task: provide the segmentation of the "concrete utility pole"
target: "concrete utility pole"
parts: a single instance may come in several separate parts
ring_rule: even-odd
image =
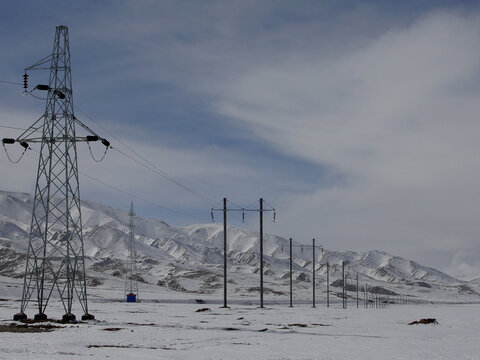
[[[291,237],[289,242],[290,254],[290,275],[289,273],[290,281],[290,307],[293,307],[293,283],[292,274],[293,268],[292,264],[293,260],[292,247],[292,239]]]

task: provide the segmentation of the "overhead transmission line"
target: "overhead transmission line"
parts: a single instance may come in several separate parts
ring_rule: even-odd
[[[181,212],[158,204],[152,201],[138,196],[123,190],[119,188],[105,182],[89,175],[83,172],[79,171],[80,174],[92,180],[123,194],[136,199],[144,202],[159,208],[165,210],[175,213],[179,215],[185,216],[197,219],[198,220],[205,221],[205,219],[197,216]]]
[[[21,128],[10,126],[4,125],[0,125],[0,128],[4,128],[16,130],[22,130],[24,131],[28,129],[22,128]]]
[[[140,159],[143,161],[140,161],[132,156],[117,148],[110,145],[109,147],[114,150],[145,168],[158,175],[164,178],[178,186],[194,195],[211,204],[215,204],[215,200],[214,200],[203,194],[183,184],[174,178],[154,164],[142,155],[136,151],[129,145],[99,123],[90,116],[76,105],[73,107],[114,138],[121,144]],[[38,99],[42,99],[33,94],[32,91],[25,93]],[[92,154],[90,149],[91,154],[93,159],[98,162],[102,160],[105,155],[105,153],[100,160],[95,159]]]
[[[141,162],[117,148],[111,147],[114,150],[127,157],[138,164],[162,177],[166,179],[187,191],[198,197],[211,204],[216,204],[215,200],[212,199],[205,195],[204,195],[181,183],[172,177],[167,173],[159,168],[157,166],[140,154],[118,137],[96,121],[77,106],[75,104],[74,106],[77,110],[109,134],[130,151],[143,161],[143,163]]]
[[[203,218],[166,207],[152,201],[138,196],[128,192],[121,189],[85,173],[85,172],[79,170],[80,174],[94,181],[114,190],[128,196],[144,202],[159,208],[165,210],[184,216],[197,219],[198,220],[205,221],[205,218]],[[24,149],[22,156],[28,150],[32,150],[38,153],[40,152],[30,146]],[[13,163],[18,163],[21,159],[16,160],[12,160],[7,152],[7,156],[9,160]],[[22,128],[14,128],[20,130],[27,130]],[[0,127],[4,127],[11,128],[6,126],[0,125]]]
[[[81,109],[75,105],[73,107],[102,129],[140,159],[143,161],[141,161],[121,150],[115,147],[110,144],[109,148],[116,151],[127,158],[155,174],[173,183],[186,191],[198,197],[214,206],[218,204],[215,200],[181,183],[140,154],[124,141],[111,132]],[[186,216],[195,218],[204,221],[204,219],[199,217],[187,214],[171,209],[165,207],[122,190],[84,173],[80,172],[83,175],[95,181],[122,193],[166,210],[171,211]],[[242,213],[242,222],[246,224],[251,231],[256,232],[256,231],[245,219],[244,213]],[[106,154],[106,150],[100,160],[94,158],[90,145],[89,147],[90,154],[96,162],[102,161]],[[34,95],[31,91],[25,93],[35,98],[42,99]],[[0,126],[6,128],[10,128],[20,130],[26,130],[24,129],[7,126]],[[259,201],[253,203],[243,208],[243,209],[247,209]],[[18,85],[23,85],[20,83],[1,81]],[[240,209],[242,209],[242,207],[230,201],[235,206]],[[276,222],[274,217],[273,222]],[[284,230],[285,233],[289,233]]]
[[[106,182],[96,178],[82,171],[79,171],[80,174],[88,178],[105,186],[123,194],[144,202],[159,208],[165,210],[184,216],[194,218],[198,220],[205,221],[205,219],[194,215],[189,214],[176,210],[164,206],[147,199],[141,197],[128,192]],[[36,152],[38,153],[38,151],[32,148],[28,148]]]
[[[150,171],[162,177],[168,176],[168,180],[172,181],[178,186],[212,204],[214,208],[220,202],[215,202],[209,198],[183,185],[158,168],[150,166],[136,159],[125,152],[110,145],[111,149],[116,151],[127,158]],[[123,194],[152,205],[165,210],[184,216],[197,219],[198,220],[205,221],[205,219],[194,215],[188,214],[163,206],[151,201],[135,195],[91,176],[79,170],[79,173],[88,178],[114,190]],[[258,200],[246,206],[239,205],[230,200],[228,201],[238,209],[232,215],[236,217],[241,216],[238,212],[243,210],[241,217],[241,222],[245,224],[248,229],[254,233],[259,232],[245,219],[245,210],[250,208],[260,200]],[[144,158],[139,154],[138,154],[126,144],[102,126],[89,117],[89,119],[95,122],[100,127],[118,140],[126,147],[130,149],[134,153],[141,158]],[[96,160],[89,145],[89,150],[92,157],[96,162],[100,161],[105,157],[105,152],[100,160]],[[0,127],[16,129],[17,130],[27,130],[23,128],[12,127],[4,125],[0,125]],[[274,221],[285,233],[291,237],[289,233],[274,219]],[[77,107],[78,110],[88,117],[88,115],[86,114]],[[30,147],[27,149],[32,150],[37,151]],[[21,159],[15,161],[9,160],[15,163]],[[273,206],[269,203],[267,204],[273,208]],[[213,216],[211,221],[214,221]]]
[[[0,83],[4,83],[16,85],[24,85],[21,83],[15,82],[4,80],[0,80]]]

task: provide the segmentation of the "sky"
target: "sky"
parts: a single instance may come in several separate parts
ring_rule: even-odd
[[[24,69],[51,53],[56,25],[66,25],[69,29],[75,116],[112,144],[112,148],[100,164],[92,160],[86,144],[78,144],[81,198],[128,210],[132,200],[139,216],[157,218],[175,226],[210,222],[210,208],[220,207],[223,196],[228,198],[232,207],[257,207],[260,196],[277,211],[275,224],[267,213],[264,231],[309,244],[313,237],[327,249],[363,251],[379,249],[464,278],[480,277],[480,187],[479,141],[480,125],[480,3],[476,1],[205,1],[1,1],[0,24],[2,47],[0,54],[0,81],[21,82]],[[44,112],[44,101],[22,95],[22,86],[0,82],[0,137],[17,137],[20,131],[8,127],[26,128]],[[0,189],[33,193],[38,155],[30,150],[17,165],[9,163],[4,153],[0,157]],[[258,214],[249,212],[244,225],[238,212],[229,214],[229,224],[258,230]],[[30,72],[30,85],[47,83],[48,72]],[[128,155],[142,162],[137,153],[162,172],[163,177],[131,160]],[[102,144],[91,144],[96,159],[103,154]],[[21,148],[15,145],[8,150],[13,159],[20,155]],[[216,221],[223,219],[218,211]]]

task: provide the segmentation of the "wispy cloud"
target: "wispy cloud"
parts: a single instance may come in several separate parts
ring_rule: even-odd
[[[476,189],[480,179],[476,135],[479,131],[480,19],[478,8],[462,4],[454,8],[438,8],[438,1],[413,9],[396,2],[361,4],[352,2],[341,5],[334,1],[302,2],[303,6],[282,2],[233,1],[187,2],[127,1],[78,6],[75,12],[57,9],[71,29],[76,103],[174,177],[211,197],[227,197],[248,203],[261,195],[274,201],[284,228],[300,240],[315,236],[329,247],[363,249],[379,248],[437,266],[448,265],[460,248],[473,249],[478,238]],[[112,152],[101,166],[86,161],[88,154],[82,150],[81,163],[83,170],[117,186],[169,206],[199,214],[205,204]],[[82,193],[119,207],[121,200],[114,193],[86,180]],[[18,33],[9,41],[10,55],[3,55],[11,73],[17,48],[27,57],[22,41],[27,35]],[[2,188],[26,187],[28,183],[16,183],[10,175],[2,178]],[[45,36],[51,35],[57,18],[48,14],[42,27],[52,24]],[[6,102],[1,107],[13,119],[26,119],[26,114],[13,114]],[[31,54],[38,52],[38,30]],[[27,107],[29,116],[38,109]],[[49,37],[44,51],[52,45]],[[453,261],[450,270],[461,263]],[[37,165],[31,162],[29,172]]]

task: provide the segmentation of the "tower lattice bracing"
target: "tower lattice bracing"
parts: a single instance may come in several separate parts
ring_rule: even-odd
[[[128,302],[133,300],[138,301],[138,276],[137,259],[135,245],[135,228],[134,219],[135,215],[133,205],[132,201],[129,213],[129,242],[128,246],[127,269],[125,281],[125,298]]]
[[[15,320],[25,320],[27,308],[31,302],[36,305],[38,312],[34,318],[38,320],[48,319],[45,312],[51,298],[59,299],[65,311],[63,321],[74,321],[73,309],[74,299],[78,299],[83,312],[82,319],[86,320],[94,318],[88,311],[84,250],[77,157],[77,142],[101,140],[108,149],[108,141],[100,138],[74,116],[68,30],[67,26],[57,26],[52,54],[25,70],[50,69],[49,85],[37,85],[35,89],[46,92],[46,105],[44,115],[15,140],[25,148],[31,143],[40,143],[39,158],[25,271],[20,313],[15,315]],[[81,137],[76,135],[76,125],[80,125],[90,135]]]

